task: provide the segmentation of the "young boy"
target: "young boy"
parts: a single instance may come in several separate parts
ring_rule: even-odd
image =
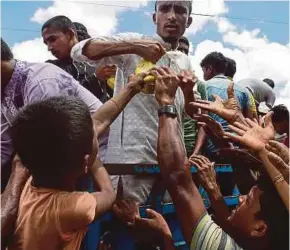
[[[96,157],[98,149],[98,144],[94,130],[93,123],[88,107],[80,100],[67,97],[54,97],[49,99],[26,106],[18,115],[12,126],[12,138],[13,144],[24,166],[28,168],[32,176],[27,182],[21,195],[18,216],[15,227],[14,235],[9,249],[37,250],[68,249],[79,249],[89,224],[111,208],[115,200],[115,195],[108,174]],[[93,193],[73,191],[79,178],[88,172],[92,174],[93,179],[100,191]]]

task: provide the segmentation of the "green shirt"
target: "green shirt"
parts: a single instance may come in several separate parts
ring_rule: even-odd
[[[206,213],[200,220],[197,224],[197,225],[194,231],[190,247],[190,250],[242,250],[242,248],[227,234],[213,221],[210,215]]]
[[[184,141],[186,150],[188,155],[190,156],[193,152],[193,151],[196,141],[198,129],[197,131],[197,122],[193,120],[187,115],[185,114],[183,118],[184,132]],[[206,100],[208,99],[207,96],[206,88],[204,83],[200,81],[198,81],[197,84],[197,95],[195,95],[195,98],[198,99]]]

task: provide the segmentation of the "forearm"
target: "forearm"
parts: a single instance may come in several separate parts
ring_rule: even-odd
[[[197,138],[195,147],[193,153],[194,154],[200,154],[200,152],[201,152],[207,137],[207,136],[203,127],[201,125],[198,130]]]
[[[1,245],[3,249],[4,249],[8,241],[10,236],[12,236],[13,232],[14,225],[17,217],[19,202],[22,191],[29,176],[28,170],[23,168],[18,167],[18,171],[13,171],[10,177],[9,181],[5,190],[1,196]],[[19,164],[21,163],[16,163]]]
[[[163,240],[163,246],[160,248],[163,250],[174,250],[176,249],[174,243],[174,241],[171,235],[164,235]]]
[[[195,108],[190,105],[191,102],[195,102],[194,92],[192,91],[188,92],[183,92],[185,104],[184,108],[186,113],[187,114],[191,117],[196,114],[198,113],[198,108]]]
[[[268,174],[268,175],[273,182],[273,183],[281,198],[284,204],[288,210],[289,212],[289,186],[287,182],[285,180],[278,183],[276,183],[272,180],[275,180],[275,177],[282,173],[270,162],[267,156],[267,152],[268,153],[266,149],[263,149],[263,150],[259,152],[259,156],[263,163],[266,171]]]
[[[97,186],[99,191],[101,191],[114,192],[114,191],[109,175],[99,159],[96,158],[96,159],[90,171],[95,185]]]
[[[217,221],[220,226],[225,230],[227,230],[229,226],[229,222],[228,224],[227,219],[231,214],[231,213],[230,209],[227,206],[221,193],[219,188],[217,184],[211,189],[207,191],[210,200],[211,206],[211,208],[214,210]]]
[[[110,41],[103,41],[95,39],[94,40],[90,40],[84,47],[82,53],[84,55],[91,60],[97,60],[101,59],[105,57],[120,55],[129,54],[138,54],[138,50],[143,47],[142,46],[142,41],[135,40],[129,41],[122,40]]]
[[[121,92],[113,97],[105,103],[94,113],[92,117],[94,122],[96,134],[99,137],[108,129],[111,124],[118,116],[123,110],[130,100],[135,96],[136,92],[131,86],[127,86],[121,90]]]
[[[162,114],[159,119],[158,152],[158,162],[160,167],[162,178],[172,198],[179,221],[180,222],[184,237],[187,243],[190,243],[194,227],[200,218],[206,211],[201,196],[192,179],[190,168],[187,158],[185,156],[185,151],[178,130],[178,123],[176,118],[172,118]]]
[[[95,215],[95,219],[97,219],[105,213],[111,209],[116,199],[116,195],[113,188],[110,178],[106,170],[98,159],[96,159],[95,162],[91,168],[91,173],[93,178],[94,184],[98,187],[100,191],[92,193],[91,193],[95,198],[97,203]]]

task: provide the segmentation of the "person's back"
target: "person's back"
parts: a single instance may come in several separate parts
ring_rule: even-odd
[[[32,178],[30,178],[26,184],[21,196],[17,221],[12,243],[8,249],[40,249],[44,250],[59,249],[73,249],[78,250],[82,240],[86,233],[87,227],[94,219],[95,215],[96,201],[93,196],[86,192],[67,192],[58,190],[43,188],[37,188],[32,185]]]
[[[219,75],[206,82],[206,87],[209,101],[214,101],[214,97],[211,95],[216,95],[223,99],[223,100],[228,99],[228,96],[227,91],[228,87],[231,82],[231,80],[226,77],[222,75]],[[246,89],[236,84],[234,84],[234,89],[235,95],[239,103],[239,105],[242,111],[244,111],[250,107],[250,101],[248,93]],[[228,122],[223,119],[217,115],[211,112],[210,116],[215,120],[219,122],[225,130],[228,130]]]
[[[245,78],[247,79],[243,79],[236,83],[239,85],[249,89],[249,90],[253,96],[258,107],[261,102],[265,102],[267,106],[271,108],[274,105],[276,98],[273,88],[272,88],[265,82],[258,79],[252,78]]]
[[[11,129],[11,135],[14,147],[22,162],[32,175],[26,184],[20,198],[18,215],[12,240],[9,249],[37,250],[42,249],[79,249],[83,238],[90,223],[103,213],[110,209],[114,201],[115,195],[110,185],[110,191],[103,189],[104,184],[99,181],[98,171],[105,171],[96,157],[98,149],[98,144],[91,116],[87,105],[79,99],[59,96],[51,98],[28,105],[21,110],[13,122]],[[91,193],[75,191],[79,180],[90,172],[100,191]],[[110,182],[107,174],[102,174],[102,182]]]

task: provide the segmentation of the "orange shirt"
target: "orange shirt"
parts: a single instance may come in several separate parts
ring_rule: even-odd
[[[11,244],[8,249],[11,250],[19,249],[26,250],[50,250],[54,249],[79,250],[83,238],[87,230],[87,226],[95,219],[96,200],[92,195],[87,192],[68,192],[43,188],[36,188],[31,185],[32,176],[27,182],[20,198],[19,209],[14,235]]]

